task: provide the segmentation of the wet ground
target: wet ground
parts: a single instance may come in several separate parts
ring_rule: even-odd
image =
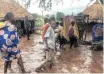
[[[81,45],[80,47],[69,49],[69,45],[65,45],[66,50],[61,53],[61,57],[57,60],[55,65],[52,69],[48,69],[48,68],[44,71],[43,70],[43,74],[44,72],[48,73],[102,73],[103,71],[103,51],[95,51],[89,50],[89,46],[85,46]],[[44,55],[45,55],[44,52],[43,48],[44,48],[43,44],[39,44],[40,41],[41,43],[41,39],[40,35],[36,35],[36,34],[31,36],[31,40],[27,41],[26,38],[26,37],[21,38],[20,42],[19,47],[21,50],[24,64],[26,71],[28,71],[32,73],[34,73],[36,68],[38,67],[45,62]],[[12,64],[13,71],[18,73],[19,72],[20,72],[19,68],[16,63],[16,60],[12,62],[13,66]],[[3,72],[3,60],[0,60],[0,73]]]
[[[32,35],[31,36],[29,41],[27,41],[26,37],[22,37],[20,40],[20,43],[18,47],[19,47],[21,51],[21,55],[22,55],[25,68],[27,72],[33,72],[31,73],[35,72],[35,69],[45,62],[44,56],[45,56],[43,48],[44,48],[44,45],[43,44],[39,44],[39,42],[43,42],[41,41],[41,37],[38,35],[34,35],[36,34]],[[16,62],[18,61],[16,60],[14,60],[12,64],[13,73],[18,73],[22,71],[20,69]],[[0,60],[0,73],[4,72],[3,71],[3,60]],[[8,72],[12,72],[10,71],[8,70]]]
[[[54,73],[58,73],[56,72],[61,73],[102,73],[103,71],[103,52],[101,51],[94,51],[88,50],[88,46],[79,46],[81,47],[71,49],[67,49],[67,50],[63,52],[56,65],[51,69],[47,69],[45,72],[51,73],[50,72]],[[67,48],[69,48],[68,46]]]

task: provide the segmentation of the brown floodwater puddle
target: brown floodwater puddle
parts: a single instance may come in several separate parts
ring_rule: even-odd
[[[57,64],[51,69],[48,69],[44,72],[53,73],[103,73],[103,51],[96,51],[88,50],[88,47],[86,46],[81,46],[79,47],[75,49],[76,48],[72,49],[69,49],[69,47],[66,48],[67,50],[63,52],[60,59],[59,59]]]
[[[103,71],[103,51],[96,51],[88,50],[88,46],[81,46],[77,48],[69,49],[69,45],[66,45],[66,50],[62,52],[61,57],[58,59],[58,63],[51,69],[47,69],[42,73],[102,73]],[[32,35],[31,37],[31,41],[30,39],[28,42],[26,37],[22,37],[20,40],[20,44],[18,46],[22,52],[23,57],[25,57],[29,58],[31,60],[26,59],[25,62],[29,61],[31,63],[28,63],[24,64],[30,67],[30,70],[33,70],[30,72],[34,72],[34,65],[35,67],[34,59],[38,58],[38,56],[34,56],[34,53],[35,52],[38,52],[33,50],[33,49],[37,49],[38,48],[34,46],[37,44],[37,43],[40,37],[35,35]],[[0,69],[1,67],[2,65],[3,67],[3,60],[0,59]],[[31,56],[27,56],[30,55],[27,53],[31,53],[29,54],[33,53]],[[24,54],[28,54],[26,55],[24,56]],[[38,53],[35,53],[36,54]]]

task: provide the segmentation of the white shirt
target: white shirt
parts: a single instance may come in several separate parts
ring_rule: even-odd
[[[55,34],[54,29],[50,26],[47,30],[45,34],[45,37],[47,37],[47,43],[49,47],[49,48],[54,49],[55,49]]]

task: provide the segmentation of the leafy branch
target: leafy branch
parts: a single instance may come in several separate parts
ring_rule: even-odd
[[[30,4],[34,3],[32,4],[38,3],[39,8],[41,8],[45,11],[50,11],[52,7],[53,3],[56,3],[57,5],[61,3],[63,4],[64,2],[64,0],[20,0],[22,1],[22,5],[23,3],[25,7],[27,10],[29,6],[30,8]],[[75,1],[81,1],[79,0],[72,0],[72,5],[74,2]],[[100,1],[103,5],[103,0],[101,0]],[[18,2],[19,4],[19,0],[15,0]],[[92,1],[94,0],[89,0]]]

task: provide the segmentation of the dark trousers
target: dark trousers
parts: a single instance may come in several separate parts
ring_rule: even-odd
[[[30,32],[28,28],[26,31],[27,36],[27,40],[31,39],[29,38],[30,36]]]
[[[65,36],[58,36],[59,44],[60,44],[60,48],[64,46],[63,45],[67,43],[67,40],[63,37]]]
[[[74,44],[75,48],[77,45],[77,41],[76,37],[72,36],[74,37],[69,37],[70,41],[70,50]]]

